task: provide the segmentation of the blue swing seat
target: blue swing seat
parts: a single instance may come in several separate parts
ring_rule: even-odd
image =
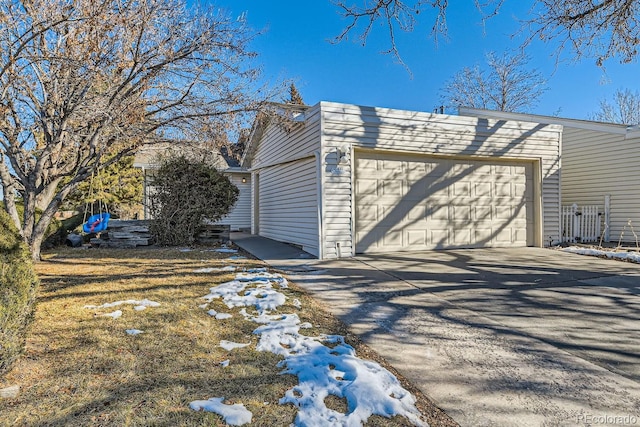
[[[106,230],[108,225],[108,222],[110,218],[110,214],[105,212],[104,213],[100,213],[90,216],[86,223],[83,226],[83,231],[86,233],[97,233]]]

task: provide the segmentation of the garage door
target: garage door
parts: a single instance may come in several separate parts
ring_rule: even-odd
[[[452,160],[422,156],[366,152],[359,152],[356,157],[355,201],[356,253],[451,248],[525,246],[534,244],[533,162],[511,162]]]

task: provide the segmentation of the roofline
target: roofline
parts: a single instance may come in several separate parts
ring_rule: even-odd
[[[262,118],[266,117],[267,112],[262,111],[257,114],[251,129],[247,143],[247,145],[240,160],[241,167],[246,169],[246,159],[253,154],[252,152],[255,148],[258,140],[262,137],[264,130],[264,124]],[[282,114],[282,110],[300,113],[293,116],[293,121],[301,123],[306,122],[306,112],[316,106],[317,104],[312,106],[308,105],[290,104],[271,102],[266,103],[266,104],[273,107],[276,113]]]
[[[250,172],[250,171],[243,167],[230,167],[222,171],[224,172],[231,173],[244,173],[249,174]]]
[[[606,132],[617,134],[625,135],[632,131],[633,127],[622,124],[601,122],[586,120],[532,114],[498,111],[461,106],[458,109],[458,114],[462,116],[476,116],[491,118],[513,120],[524,121],[548,124],[556,124],[569,127]]]

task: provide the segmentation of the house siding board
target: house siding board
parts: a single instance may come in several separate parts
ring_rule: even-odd
[[[295,160],[313,155],[313,152],[320,148],[319,132],[320,124],[319,115],[319,108],[312,108],[305,112],[306,119],[304,123],[294,123],[289,131],[284,129],[273,122],[268,125],[262,138],[262,143],[257,147],[252,159],[251,169],[258,169],[269,166]]]
[[[239,190],[238,200],[231,210],[229,214],[217,222],[215,224],[225,225],[229,225],[231,230],[235,231],[236,230],[251,228],[251,176],[247,173],[230,173],[228,175],[231,181]],[[244,177],[245,183],[241,182]]]
[[[343,257],[348,247],[353,252],[353,205],[352,186],[353,148],[365,148],[395,152],[406,152],[448,157],[508,159],[513,160],[540,160],[542,165],[543,242],[558,241],[560,236],[560,190],[560,126],[500,120],[441,115],[366,107],[322,102],[321,106],[322,142],[322,154],[325,159],[337,148],[351,150],[348,163],[339,165],[339,174],[332,172],[330,167],[322,167],[324,206],[323,232],[324,236],[323,249],[327,258],[336,256],[336,243],[340,243]]]
[[[279,164],[259,170],[258,230],[261,236],[302,246],[303,249],[317,256],[318,252],[318,206],[316,168],[315,156],[293,162]]]
[[[597,205],[603,211],[605,195],[611,195],[609,233],[611,241],[618,242],[622,233],[623,241],[634,242],[635,238],[628,224],[630,220],[633,227],[640,228],[640,197],[637,196],[640,183],[640,171],[637,166],[640,161],[640,138],[626,138],[624,134],[567,127],[563,136],[563,166],[562,205]]]

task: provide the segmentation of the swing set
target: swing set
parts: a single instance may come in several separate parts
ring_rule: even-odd
[[[94,174],[92,176],[89,188],[89,196],[87,199],[83,220],[83,231],[88,234],[101,232],[107,229],[109,220],[111,216],[108,210],[107,204],[103,203],[102,199],[98,199],[98,212],[94,214],[93,191]],[[87,218],[90,210],[90,216]]]

